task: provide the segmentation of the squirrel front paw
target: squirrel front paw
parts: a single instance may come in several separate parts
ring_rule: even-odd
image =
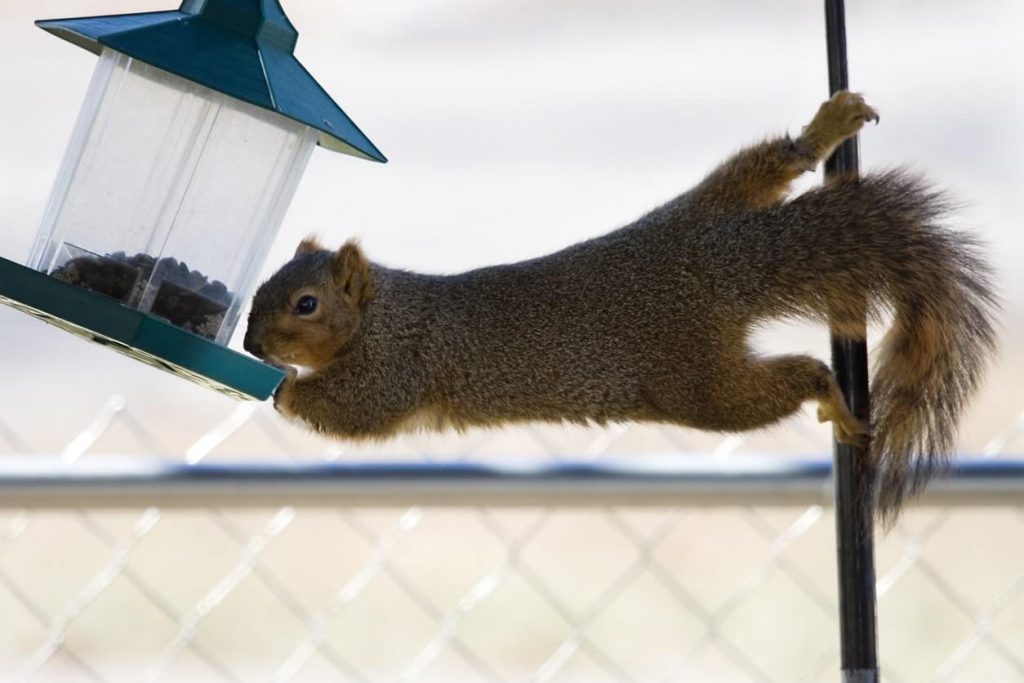
[[[273,394],[273,400],[275,409],[283,415],[288,416],[293,415],[292,407],[294,392],[294,388],[298,375],[297,369],[293,366],[285,364],[275,358],[268,358],[267,362],[285,373],[285,377]]]
[[[867,104],[862,95],[843,90],[836,93],[827,101],[822,104],[812,121],[803,130],[799,140],[819,160],[824,159],[846,139],[856,134],[869,121],[880,122],[880,117],[876,110]]]

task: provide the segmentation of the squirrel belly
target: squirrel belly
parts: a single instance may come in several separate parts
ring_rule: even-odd
[[[838,180],[784,202],[788,185],[877,115],[858,95],[842,91],[824,104],[798,138],[772,138],[735,154],[691,190],[623,228],[541,258],[448,276],[424,275],[373,265],[351,241],[334,253],[310,240],[256,293],[245,341],[245,349],[274,363],[310,367],[308,376],[288,378],[275,397],[278,409],[323,433],[344,438],[384,438],[403,431],[542,421],[594,422],[625,421],[660,422],[728,433],[773,425],[810,400],[818,402],[820,419],[833,421],[841,441],[865,442],[869,429],[849,412],[829,367],[808,355],[758,356],[747,346],[751,327],[767,319],[796,316],[826,321],[851,336],[863,336],[863,320],[892,309],[895,319],[879,350],[872,390],[872,448],[881,514],[891,520],[905,498],[923,485],[919,464],[940,464],[955,446],[956,422],[979,383],[995,339],[988,268],[971,238],[941,225],[948,203],[921,181],[901,171]]]

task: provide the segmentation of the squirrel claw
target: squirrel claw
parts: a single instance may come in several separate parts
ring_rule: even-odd
[[[870,439],[870,431],[867,425],[855,419],[839,421],[835,423],[836,440],[840,443],[846,444],[861,448],[867,447]]]
[[[840,443],[850,445],[859,448],[864,448],[868,446],[869,442],[869,435],[865,433],[851,433],[837,429],[836,440]]]
[[[870,430],[867,424],[855,418],[844,409],[838,410],[832,406],[819,405],[817,413],[818,421],[823,423],[831,421],[834,427],[835,437],[838,442],[859,447],[867,447],[870,437]]]
[[[864,123],[873,121],[876,126],[880,123],[880,116],[877,112],[873,110],[869,110],[869,113],[863,114]]]

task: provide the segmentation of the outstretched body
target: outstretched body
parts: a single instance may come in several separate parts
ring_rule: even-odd
[[[795,412],[805,401],[817,401],[820,419],[833,421],[839,440],[862,443],[870,431],[849,412],[833,375],[825,364],[809,355],[758,356],[747,345],[751,327],[767,319],[798,316],[827,321],[847,336],[864,337],[863,320],[891,307],[895,319],[878,352],[872,391],[872,461],[876,465],[880,511],[891,519],[904,499],[953,448],[957,419],[979,382],[994,343],[989,270],[970,238],[936,224],[947,208],[942,196],[903,172],[843,178],[784,202],[791,181],[815,166],[877,114],[859,95],[843,91],[824,103],[798,138],[777,137],[738,152],[692,189],[624,228],[541,258],[444,277],[411,273],[370,263],[354,242],[330,252],[312,240],[303,241],[293,259],[256,292],[244,348],[277,364],[306,366],[311,372],[301,377],[292,370],[276,396],[277,409],[325,434],[349,438],[381,438],[414,428],[458,428],[528,421],[651,421],[729,432],[766,427]]]

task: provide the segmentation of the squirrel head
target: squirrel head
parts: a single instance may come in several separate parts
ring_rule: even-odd
[[[350,240],[335,252],[325,249],[312,237],[301,242],[292,259],[259,288],[254,298],[243,347],[255,356],[272,361],[318,369],[329,363],[351,340],[359,329],[365,306],[373,297],[373,278],[369,263],[358,245]]]

